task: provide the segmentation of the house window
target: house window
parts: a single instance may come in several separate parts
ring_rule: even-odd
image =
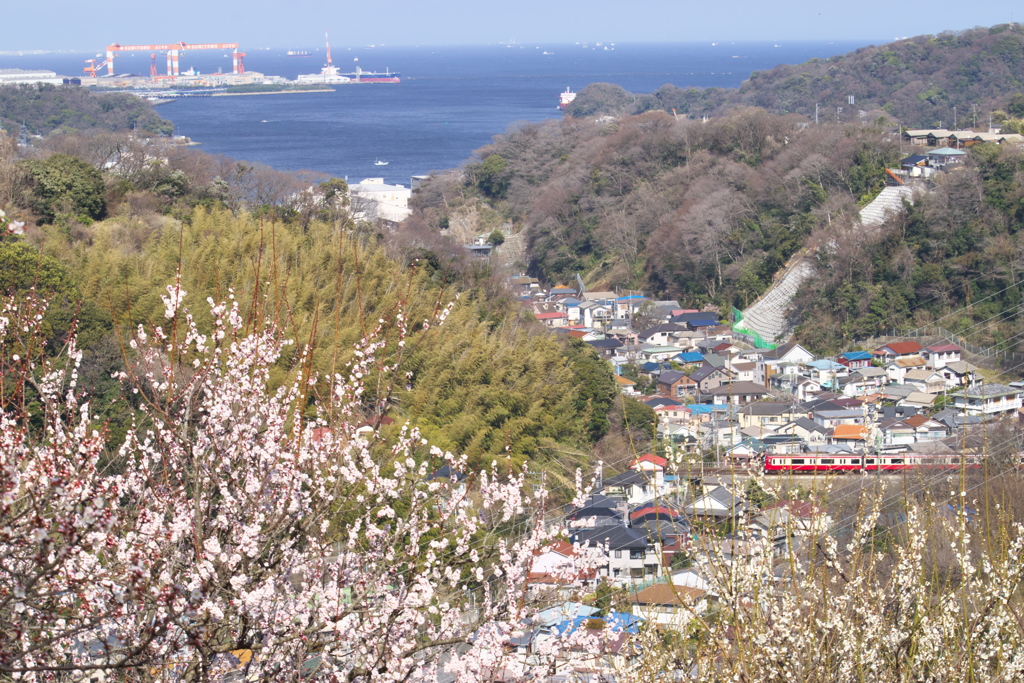
[[[622,558],[622,550],[615,550],[614,552],[614,556],[617,560]]]
[[[630,560],[643,559],[644,557],[644,550],[630,550]]]

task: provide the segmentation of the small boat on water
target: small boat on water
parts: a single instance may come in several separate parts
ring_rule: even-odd
[[[388,165],[389,161],[381,160],[377,159],[374,163],[375,166],[384,166]]]

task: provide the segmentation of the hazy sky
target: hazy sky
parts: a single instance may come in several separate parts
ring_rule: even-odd
[[[549,44],[582,41],[625,42],[860,39],[879,43],[900,37],[1024,20],[1024,9],[1008,2],[965,3],[942,0],[926,3],[890,3],[884,6],[822,0],[737,0],[690,2],[682,0],[613,1],[607,0],[516,0],[508,3],[483,0],[391,0],[387,2],[351,2],[315,0],[163,0],[111,0],[91,3],[50,0],[41,5],[30,2],[8,2],[0,13],[0,51],[43,49],[99,50],[108,43],[199,42],[240,42],[242,49],[261,47],[312,47],[320,44],[326,28],[337,46],[455,44],[482,44],[513,40],[526,44]]]

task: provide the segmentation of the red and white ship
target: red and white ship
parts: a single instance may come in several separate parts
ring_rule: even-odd
[[[341,74],[343,76],[349,78],[351,82],[360,83],[400,83],[400,74],[387,70],[383,73],[379,72],[363,71],[358,65],[355,72],[351,73]]]
[[[570,88],[567,87],[566,91],[560,94],[560,98],[558,108],[563,111],[576,97],[577,93],[573,92]]]

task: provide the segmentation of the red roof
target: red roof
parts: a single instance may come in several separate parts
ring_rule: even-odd
[[[939,344],[928,347],[926,350],[933,353],[961,352],[961,348],[955,344],[948,343],[946,344]]]
[[[667,467],[668,463],[666,458],[649,453],[646,453],[634,459],[630,464],[630,468],[633,468],[641,463],[647,462],[652,463],[657,466],[663,468]],[[681,406],[672,406],[676,408]]]
[[[862,440],[866,438],[868,431],[867,427],[860,425],[840,424],[835,427],[832,434],[833,438]]]
[[[630,514],[630,521],[646,515],[653,514],[666,515],[672,517],[680,517],[679,512],[664,506],[646,506]]]
[[[887,349],[897,355],[908,355],[920,352],[922,348],[917,342],[909,341],[904,342],[894,342],[881,347],[881,350]]]
[[[586,336],[589,332],[585,330],[577,330],[575,329],[568,332],[567,335],[576,338],[580,339]]]
[[[908,425],[915,428],[919,427],[932,420],[932,418],[930,418],[925,415],[919,414],[906,418],[903,422]]]
[[[557,540],[533,553],[537,555],[549,552],[554,552],[567,557],[571,556],[575,554],[575,549],[573,545],[564,540]]]
[[[565,318],[567,317],[567,314],[563,312],[551,312],[547,313],[534,314],[537,320],[547,320]]]
[[[725,350],[731,348],[732,345],[728,343],[724,342],[714,347],[713,348],[712,350],[716,351],[720,351]]]

